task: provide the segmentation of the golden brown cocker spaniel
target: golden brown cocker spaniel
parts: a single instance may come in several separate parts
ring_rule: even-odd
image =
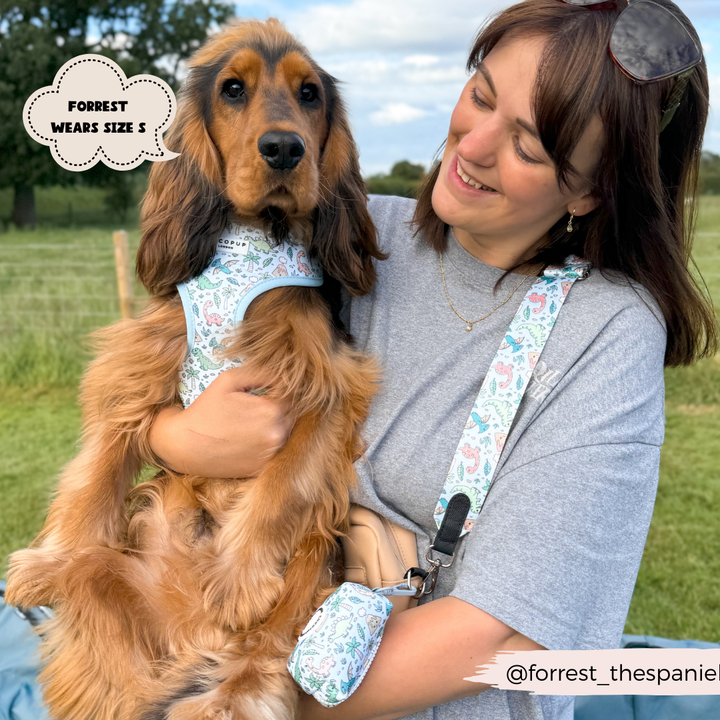
[[[96,334],[100,351],[83,380],[84,435],[81,453],[65,468],[45,526],[31,548],[12,554],[6,599],[16,605],[52,604],[57,616],[44,627],[44,687],[51,714],[58,720],[288,720],[294,716],[299,691],[285,666],[300,630],[337,582],[332,573],[339,535],[347,529],[348,490],[356,481],[353,463],[359,448],[359,433],[379,378],[374,362],[352,348],[337,318],[340,286],[357,295],[369,292],[375,280],[374,259],[382,259],[368,212],[356,151],[335,82],[276,20],[240,23],[221,32],[195,54],[167,145],[181,156],[153,166],[143,209],[143,235],[136,268],[153,299],[139,319],[122,321]],[[185,317],[175,285],[198,275],[212,260],[218,237],[230,218],[265,227],[270,243],[297,237],[326,270],[323,288],[274,288],[254,299],[224,354],[271,374],[270,394],[289,401],[298,420],[286,444],[257,477],[225,480],[180,476],[162,468],[151,480],[132,487],[144,464],[159,464],[148,445],[148,432],[159,410],[178,402],[178,373],[187,349]]]

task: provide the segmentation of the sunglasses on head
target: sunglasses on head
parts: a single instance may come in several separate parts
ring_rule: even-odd
[[[679,106],[690,75],[702,59],[702,51],[680,20],[667,9],[651,0],[628,0],[628,5],[617,18],[612,33],[609,47],[611,55],[622,72],[637,84],[643,84],[678,77],[677,83],[662,109],[660,132],[667,126]],[[560,0],[566,4],[588,7],[615,4],[615,0]]]

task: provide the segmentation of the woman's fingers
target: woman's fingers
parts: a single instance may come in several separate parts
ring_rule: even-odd
[[[265,394],[272,386],[272,376],[262,369],[252,368],[244,365],[224,371],[211,385],[216,385],[224,391],[231,392],[245,392],[257,395]]]
[[[285,402],[257,393],[272,387],[270,377],[261,371],[244,370],[242,367],[224,372],[184,411],[177,408],[161,411],[150,433],[151,447],[167,466],[179,472],[214,478],[227,478],[256,476],[285,443],[292,429],[294,420]]]

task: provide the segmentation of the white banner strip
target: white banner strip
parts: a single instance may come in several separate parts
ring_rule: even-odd
[[[530,691],[535,694],[550,695],[720,695],[720,649],[671,648],[634,648],[613,650],[537,651],[502,652],[495,655],[491,664],[478,666],[478,675],[463,679],[488,684],[502,689]]]

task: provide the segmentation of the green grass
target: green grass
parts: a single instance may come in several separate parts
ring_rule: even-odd
[[[720,404],[684,404],[668,402],[666,409],[667,422],[666,439],[661,458],[661,479],[653,518],[627,622],[627,632],[679,638],[687,637],[720,642],[720,524],[717,519],[720,501]]]
[[[42,526],[58,471],[76,454],[80,423],[80,410],[76,398],[77,393],[75,389],[25,390],[5,388],[0,405],[0,489],[0,569],[5,574],[5,558],[11,551],[27,545]]]
[[[715,299],[716,307],[720,306],[720,196],[706,196],[701,199],[700,212],[697,225],[697,237],[694,250],[694,257],[701,271],[711,295]]]
[[[26,256],[23,249],[35,244],[75,245],[80,248],[42,249],[45,258],[57,263],[85,262],[72,271],[78,289],[73,296],[70,281],[58,280],[59,275],[42,280],[30,279],[30,271],[8,265],[0,267],[0,372],[0,574],[6,569],[2,559],[12,550],[26,546],[40,528],[59,469],[76,454],[81,412],[76,402],[76,383],[88,356],[83,339],[87,332],[120,316],[117,301],[109,302],[115,291],[111,226],[105,227],[0,233],[0,263],[21,262]],[[658,498],[626,626],[627,633],[720,641],[720,357],[685,368],[666,371],[666,439],[662,454]],[[707,197],[702,200],[695,256],[713,297],[720,300],[720,197]],[[34,309],[34,326],[12,322],[16,308]],[[129,227],[131,248],[138,246],[138,232]],[[111,313],[103,318],[77,314],[90,311]],[[56,293],[56,299],[43,300],[29,296]],[[144,301],[141,288],[135,287],[140,303]],[[91,264],[98,283],[90,279]]]
[[[720,642],[720,356],[688,367],[666,371],[666,437],[661,456],[660,483],[653,517],[627,621],[626,632],[680,638],[694,638]],[[703,197],[698,222],[694,256],[717,307],[720,300],[720,197]]]

